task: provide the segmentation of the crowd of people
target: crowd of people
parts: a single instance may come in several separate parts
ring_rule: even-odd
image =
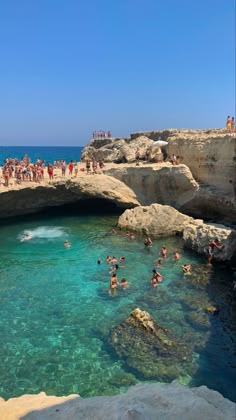
[[[130,285],[130,283],[122,273],[121,280],[118,280],[118,271],[126,266],[127,261],[125,256],[123,255],[117,258],[116,256],[112,255],[107,255],[104,262],[109,265],[110,282],[109,285],[110,294],[115,295],[119,288],[128,288]],[[152,271],[150,282],[151,287],[157,288],[159,284],[164,280],[163,274],[157,270],[157,268],[161,271],[164,265],[166,260],[175,262],[179,262],[181,258],[179,251],[175,250],[169,257],[167,249],[164,244],[160,249],[158,258]],[[206,249],[208,264],[211,265],[212,260],[215,248],[221,250],[223,247],[218,238],[214,238],[216,239],[210,241]],[[179,266],[184,276],[185,275],[192,275],[192,264],[183,264]],[[150,236],[146,236],[144,240],[144,247],[152,247],[153,242]],[[125,236],[131,240],[135,240],[135,235],[130,232],[126,232]],[[97,261],[97,264],[101,265],[103,261],[99,258]],[[115,229],[112,229],[112,235],[117,233]]]
[[[35,182],[39,183],[45,179],[45,174],[47,174],[47,180],[52,181],[55,175],[55,170],[60,170],[59,174],[63,177],[69,176],[70,177],[77,177],[79,170],[88,173],[93,173],[95,174],[101,171],[104,166],[104,162],[101,158],[98,162],[94,157],[89,157],[80,160],[82,164],[79,169],[78,162],[71,160],[69,163],[64,160],[57,160],[52,163],[48,162],[47,163],[43,160],[39,158],[33,163],[27,154],[20,159],[14,158],[6,158],[2,167],[2,173],[0,173],[0,183],[7,187],[9,186],[10,181],[12,181],[16,184],[20,184],[23,182]]]
[[[93,139],[101,139],[110,138],[108,139],[112,138],[112,134],[110,130],[108,132],[101,130],[97,131],[94,131],[93,134]]]

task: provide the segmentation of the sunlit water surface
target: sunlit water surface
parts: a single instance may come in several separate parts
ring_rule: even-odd
[[[23,219],[16,223],[1,226],[0,247],[0,296],[1,306],[0,329],[0,396],[7,398],[27,393],[37,393],[43,390],[48,394],[63,395],[78,393],[82,396],[107,395],[123,392],[131,385],[146,379],[130,369],[124,360],[119,359],[107,344],[107,335],[111,328],[127,317],[134,308],[138,307],[149,312],[161,325],[169,329],[178,338],[184,337],[196,343],[193,355],[194,373],[191,378],[183,371],[178,380],[191,386],[205,385],[220,392],[231,400],[235,400],[235,318],[233,314],[234,297],[232,274],[226,267],[207,268],[205,259],[183,249],[181,238],[164,239],[164,243],[168,249],[168,258],[159,270],[165,279],[155,290],[151,287],[150,280],[163,240],[155,240],[152,248],[144,249],[143,238],[138,237],[133,242],[122,233],[111,234],[111,230],[117,221],[117,216],[94,216],[76,216],[49,218],[42,217]],[[107,254],[118,256],[125,255],[126,261],[124,267],[118,270],[118,279],[125,276],[130,283],[129,289],[119,290],[114,298],[109,293],[109,267],[104,260]],[[208,302],[216,304],[220,310],[218,315],[207,316],[205,325],[194,323],[191,315],[206,307]],[[185,263],[190,263],[194,266],[192,276],[184,276],[180,265]],[[21,242],[22,235],[30,230],[32,237],[29,241]],[[182,256],[179,262],[174,262],[173,253],[177,248]],[[72,243],[68,249],[63,246],[66,239]],[[98,257],[102,259],[102,265],[97,264]],[[157,377],[156,381],[163,381],[163,377]]]

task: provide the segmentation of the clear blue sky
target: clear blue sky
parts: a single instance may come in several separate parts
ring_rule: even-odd
[[[98,129],[111,130],[115,136],[128,136],[129,132],[176,127],[207,128],[224,126],[226,116],[235,114],[235,0],[0,0],[0,145],[85,145],[91,137],[91,132]]]

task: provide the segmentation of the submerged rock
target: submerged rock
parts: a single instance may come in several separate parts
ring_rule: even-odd
[[[171,333],[165,328],[158,325],[148,312],[136,308],[123,322],[112,329],[108,339],[110,344],[114,349],[117,355],[126,359],[128,366],[140,373],[146,378],[161,378],[167,380],[172,380],[180,375],[182,370],[191,370],[191,363],[192,357],[191,348],[173,337]]]

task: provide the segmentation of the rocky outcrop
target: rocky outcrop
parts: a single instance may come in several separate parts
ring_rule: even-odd
[[[135,133],[131,134],[131,139],[144,135],[149,138],[154,140],[161,139],[168,141],[167,151],[168,155],[174,154],[179,156],[181,161],[189,167],[192,173],[194,178],[198,181],[208,185],[217,187],[217,189],[228,194],[228,198],[231,197],[235,198],[236,150],[236,135],[232,136],[223,129],[194,130],[190,129],[169,129],[167,130],[158,130],[146,132]]]
[[[132,140],[128,139],[115,139],[105,144],[101,142],[99,145],[100,140],[94,140],[89,142],[87,146],[83,149],[82,158],[85,158],[90,156],[94,156],[96,160],[104,159],[107,162],[115,162],[119,163],[134,162],[136,159],[136,152],[139,151],[140,158],[143,159],[145,158],[146,150],[149,149],[151,154],[150,157],[154,159],[156,155],[160,152],[158,147],[152,148],[153,141],[148,138],[144,136],[141,136],[136,139]]]
[[[189,388],[174,381],[170,384],[161,383],[149,384],[139,384],[132,387],[124,394],[108,397],[81,398],[77,396],[63,397],[48,397],[43,393],[36,395],[26,395],[18,398],[14,398],[4,402],[0,402],[0,418],[6,420],[92,420],[131,420],[199,420],[199,418],[210,420],[235,420],[235,415],[236,405],[229,400],[224,398],[221,394],[204,386],[193,388]]]
[[[0,193],[1,200],[0,213],[0,218],[8,217],[18,215],[34,213],[50,207],[59,206],[70,203],[71,204],[80,201],[81,203],[85,200],[100,200],[100,207],[103,199],[105,209],[105,203],[113,203],[115,207],[125,208],[129,208],[140,204],[132,190],[120,181],[103,174],[95,175],[91,175],[81,174],[78,178],[54,181],[51,183],[42,182],[41,184],[31,183],[18,185],[10,190],[5,192]]]
[[[182,233],[185,246],[201,254],[206,253],[206,248],[210,241],[218,237],[223,246],[222,250],[214,250],[214,259],[220,261],[228,261],[235,258],[236,252],[236,231],[221,225],[204,223],[203,221],[198,219],[196,220],[179,212],[174,208],[157,204],[153,204],[150,206],[140,206],[130,210],[126,210],[119,218],[118,222],[118,226],[123,229],[133,230],[139,233],[151,235],[154,238],[169,236]]]
[[[111,330],[108,341],[118,356],[123,358],[128,366],[137,372],[142,374],[146,379],[160,379],[166,381],[170,381],[179,376],[182,371],[187,371],[190,375],[192,367],[192,351],[189,345],[178,340],[165,328],[158,325],[148,312],[137,309],[131,312],[130,316]]]
[[[150,235],[154,238],[162,237],[171,236],[181,233],[182,234],[185,226],[191,223],[193,224],[196,223],[194,219],[181,213],[172,207],[158,204],[153,204],[149,206],[139,206],[134,209],[130,210],[126,210],[119,218],[118,222],[118,226],[123,229],[133,230],[139,233],[144,234]]]
[[[206,253],[207,245],[208,247],[209,242],[213,240],[217,237],[223,246],[222,250],[214,249],[214,259],[220,261],[228,261],[236,257],[236,231],[232,229],[226,227],[222,225],[201,223],[203,222],[198,220],[193,224],[191,223],[185,226],[183,230],[183,237],[184,243],[186,247],[190,248],[196,252],[202,254]]]
[[[196,181],[194,180],[190,171],[185,165],[173,166],[170,164],[149,165],[148,164],[138,167],[125,165],[112,167],[103,171],[105,173],[123,182],[134,191],[139,201],[143,205],[148,205],[153,203],[157,203],[169,205],[179,209],[194,198],[197,192],[199,187]]]

